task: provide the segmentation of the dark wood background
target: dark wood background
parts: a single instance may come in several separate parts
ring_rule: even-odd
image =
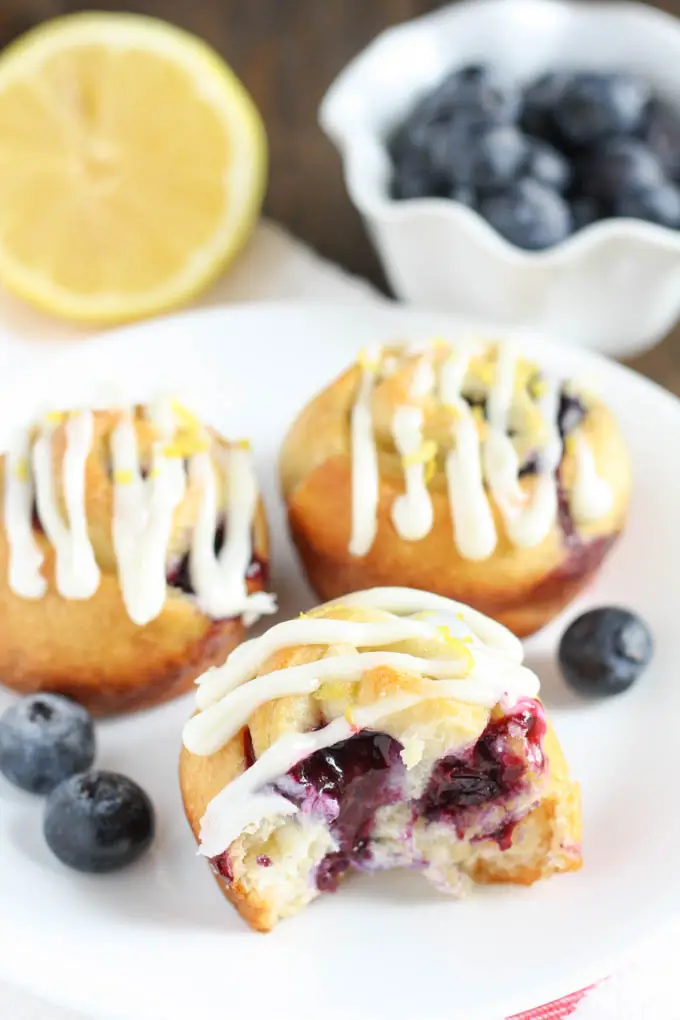
[[[266,212],[313,245],[318,251],[384,287],[384,278],[357,216],[344,192],[337,155],[316,124],[316,109],[327,86],[345,63],[383,28],[441,5],[427,0],[131,0],[127,2],[78,4],[65,0],[0,0],[0,46],[39,21],[60,14],[95,7],[118,11],[127,10],[160,16],[201,35],[224,55],[247,85],[265,118],[271,146],[271,172]],[[632,363],[639,369],[680,394],[680,327],[660,347]],[[655,5],[680,15],[680,0],[660,0]]]

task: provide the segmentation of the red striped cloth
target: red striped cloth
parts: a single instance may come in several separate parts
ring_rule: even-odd
[[[580,1003],[595,985],[591,985],[586,988],[562,998],[508,1018],[508,1020],[564,1020],[572,1015]]]

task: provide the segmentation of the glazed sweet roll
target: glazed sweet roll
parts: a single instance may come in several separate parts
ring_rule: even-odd
[[[508,344],[470,341],[453,344],[443,342],[365,350],[356,364],[310,402],[293,425],[282,447],[280,470],[292,534],[309,579],[321,598],[332,598],[365,586],[404,584],[462,600],[505,624],[521,637],[540,629],[576,595],[598,568],[624,525],[630,490],[629,458],[614,418],[600,400],[566,380],[556,378]]]
[[[267,529],[247,442],[228,443],[176,401],[162,399],[146,407],[56,412],[16,436],[0,463],[4,499],[0,546],[0,608],[4,625],[0,641],[0,680],[20,693],[49,689],[75,698],[96,713],[116,712],[154,704],[184,691],[213,663],[223,662],[251,622],[275,609],[273,597],[266,593],[268,569]]]
[[[224,893],[253,927],[265,931],[335,887],[349,872],[416,867],[442,891],[460,896],[475,882],[529,883],[552,874],[580,868],[580,798],[539,699],[539,679],[522,664],[522,645],[508,630],[475,611],[438,596],[396,587],[359,592],[281,624],[235,650],[224,666],[208,671],[199,682],[196,713],[185,726],[180,774],[185,810],[203,856],[209,859]]]

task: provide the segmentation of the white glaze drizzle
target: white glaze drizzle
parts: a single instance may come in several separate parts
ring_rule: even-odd
[[[163,445],[170,439],[162,413],[156,413],[154,422],[163,438],[153,444],[150,475],[145,481],[141,475],[137,438],[131,411],[127,409],[122,415],[111,436],[114,499],[113,538],[118,565],[118,573],[122,596],[129,616],[134,623],[141,626],[156,618],[162,610],[167,595],[166,558],[175,510],[184,495],[185,481],[181,460],[164,456]]]
[[[300,644],[339,644],[375,649],[377,645],[394,644],[417,637],[439,638],[444,654],[450,646],[431,621],[397,616],[387,620],[359,622],[322,618],[304,618],[277,625],[269,633],[238,648],[221,669],[208,673],[203,686],[213,683],[212,695],[225,691],[220,700],[209,699],[208,707],[186,723],[183,738],[185,746],[196,755],[213,755],[245,725],[254,710],[272,700],[290,694],[313,694],[325,680],[352,682],[359,680],[365,671],[383,666],[424,677],[419,692],[381,699],[332,722],[317,732],[288,734],[276,741],[256,762],[212,800],[201,823],[201,853],[211,858],[222,852],[240,833],[269,817],[294,814],[297,809],[267,785],[282,777],[296,762],[367,727],[375,726],[388,717],[429,698],[448,698],[490,708],[502,701],[505,707],[521,697],[536,697],[539,687],[537,676],[521,665],[522,649],[517,639],[498,624],[473,611],[464,610],[465,621],[458,620],[459,603],[409,589],[376,589],[337,600],[335,604],[353,605],[411,614],[433,612],[469,626],[474,667],[468,672],[465,656],[428,659],[389,650],[343,654],[254,676],[274,651]]]
[[[452,426],[452,446],[444,461],[455,544],[464,559],[485,560],[496,550],[497,534],[487,489],[500,512],[508,539],[518,547],[534,547],[546,538],[557,517],[558,504],[555,474],[561,460],[563,447],[557,424],[560,390],[557,382],[548,382],[538,408],[547,434],[539,457],[539,470],[530,496],[521,488],[519,455],[508,433],[515,386],[516,355],[510,344],[499,345],[494,381],[487,393],[487,436],[483,443],[468,403],[461,396],[473,346],[464,344],[444,361],[439,373],[439,396],[441,401],[455,410],[456,418]],[[364,366],[359,395],[352,411],[353,498],[351,554],[364,556],[370,549],[377,531],[376,507],[379,495],[378,455],[369,412],[375,377],[374,362],[369,373]],[[429,533],[433,523],[433,504],[427,487],[423,458],[418,459],[417,442],[422,449],[423,417],[418,408],[407,405],[396,408],[392,423],[394,445],[404,461],[405,493],[394,500],[391,515],[396,530],[404,540],[419,540]],[[614,502],[610,486],[597,475],[591,449],[581,434],[576,446],[577,472],[572,497],[576,522],[588,523],[606,516]],[[437,381],[433,361],[435,347],[421,342],[405,346],[401,357],[419,357],[411,379],[410,396],[415,402],[429,396]],[[392,374],[396,355],[388,355]]]
[[[441,366],[439,381],[439,395],[443,404],[451,408],[456,416],[452,425],[453,446],[446,459],[446,478],[456,546],[464,558],[476,561],[487,559],[494,551],[497,541],[496,529],[484,485],[479,434],[470,407],[461,395],[471,352],[463,351],[451,354]]]
[[[32,449],[29,431],[14,438],[6,458],[4,508],[9,550],[9,586],[20,597],[41,598],[47,586],[40,570],[44,558],[32,530],[33,497],[45,535],[55,550],[55,581],[58,592],[66,598],[87,599],[98,589],[100,575],[88,533],[85,493],[86,464],[93,440],[93,415],[91,410],[50,416],[40,428]],[[122,597],[130,618],[139,626],[149,622],[161,613],[167,596],[166,562],[175,511],[185,492],[186,482],[183,459],[170,449],[178,427],[172,400],[161,397],[143,411],[160,436],[153,444],[149,477],[143,480],[132,409],[124,408],[110,438],[113,479],[113,539]],[[249,597],[245,577],[252,554],[251,528],[259,496],[248,449],[237,447],[230,452],[225,463],[229,533],[216,563],[218,577],[198,578],[195,598],[203,612],[214,617],[241,615],[246,627],[262,614],[276,611],[273,596],[261,592]],[[213,561],[217,514],[215,478],[208,451],[194,456],[203,470],[193,469],[204,485],[198,523],[192,537],[192,547],[209,548]],[[52,443],[56,422],[64,419],[65,447],[62,465],[62,491],[66,521],[62,516],[55,486]],[[202,436],[209,447],[209,433]]]
[[[60,510],[55,485],[52,451],[54,424],[49,422],[41,428],[32,450],[32,460],[37,512],[46,535],[55,550],[55,579],[57,591],[66,598],[77,600],[88,599],[95,593],[99,585],[100,575],[88,533],[85,506],[85,470],[93,433],[93,419],[91,411],[82,411],[70,417],[66,424],[66,446],[63,458],[62,486],[66,517],[65,523]]]
[[[350,554],[357,557],[365,556],[373,544],[377,529],[377,512],[379,493],[379,479],[378,456],[374,437],[371,404],[374,383],[381,356],[381,347],[375,346],[364,353],[361,377],[357,397],[351,413],[351,437],[352,467],[351,488],[352,492]]]
[[[563,446],[557,423],[560,393],[558,383],[548,379],[545,383],[545,392],[539,401],[539,408],[546,433],[546,439],[540,454],[536,481],[530,501],[515,515],[510,515],[506,520],[506,528],[511,541],[518,547],[532,547],[540,543],[548,533],[557,516],[558,506],[557,484],[555,474],[562,458]]]
[[[519,483],[519,460],[517,452],[508,434],[510,413],[514,391],[516,367],[516,359],[512,346],[505,344],[499,348],[496,365],[496,378],[488,393],[487,406],[488,435],[483,447],[484,473],[490,490],[506,524],[520,511],[525,499]]]
[[[252,556],[252,524],[257,507],[258,490],[249,449],[245,444],[231,447],[226,456],[225,475],[228,528],[226,539],[219,553],[215,555],[214,542],[217,525],[217,488],[214,469],[208,452],[200,452],[191,458],[190,475],[202,487],[202,499],[192,538],[189,565],[191,579],[199,606],[206,614],[217,618],[242,615],[247,627],[261,615],[274,612],[276,608],[273,596],[263,592],[248,595],[246,575]]]
[[[403,405],[395,411],[392,422],[392,431],[395,444],[402,458],[404,472],[405,492],[397,497],[392,504],[391,514],[393,523],[399,535],[406,540],[415,541],[423,538],[431,529],[433,522],[433,507],[426,481],[426,464],[419,456],[423,443],[422,429],[423,415],[419,408]]]
[[[574,435],[575,478],[570,498],[571,509],[577,523],[591,523],[600,519],[611,511],[613,503],[613,495],[610,485],[598,474],[592,450],[582,435]]]

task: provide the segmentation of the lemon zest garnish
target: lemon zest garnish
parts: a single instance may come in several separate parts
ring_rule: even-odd
[[[535,377],[529,386],[529,394],[535,399],[542,397],[547,392],[547,383],[545,379],[541,377]]]
[[[464,659],[464,665],[465,675],[468,675],[473,669],[475,662],[473,655],[469,648],[460,638],[456,638],[451,632],[449,626],[442,625],[435,628],[436,631],[452,650],[455,650]]]
[[[330,680],[320,685],[316,692],[314,692],[314,697],[319,700],[334,700],[344,698],[349,692],[352,685],[340,680]]]
[[[416,620],[425,619],[436,616],[436,613],[432,611],[420,611],[414,615],[413,615],[412,619]]]
[[[464,622],[464,616],[463,612],[460,611],[455,614],[457,619],[461,620],[460,621]]]
[[[197,416],[187,408],[176,398],[171,398],[171,407],[175,415],[183,424],[185,428],[196,429],[201,429],[201,424]]]
[[[60,424],[66,417],[65,412],[54,411],[50,411],[45,415],[46,421],[50,424]]]
[[[29,463],[28,458],[24,457],[17,462],[14,470],[14,474],[17,479],[22,482],[28,481],[29,477]]]
[[[421,444],[420,448],[416,451],[403,457],[403,463],[404,467],[409,467],[418,464],[427,464],[435,458],[437,453],[437,443],[433,440],[426,440]]]
[[[208,450],[210,445],[207,436],[196,433],[186,434],[180,432],[175,436],[174,440],[163,447],[163,455],[169,458],[181,458],[189,456],[195,453],[204,452]]]
[[[233,446],[237,449],[242,450],[249,452],[251,449],[251,442],[247,439],[241,439],[234,442]]]
[[[488,386],[492,385],[494,378],[494,368],[490,361],[483,361],[474,366],[473,373],[482,383]]]
[[[114,482],[117,484],[124,485],[130,484],[133,482],[134,474],[131,469],[115,469],[113,475]]]

